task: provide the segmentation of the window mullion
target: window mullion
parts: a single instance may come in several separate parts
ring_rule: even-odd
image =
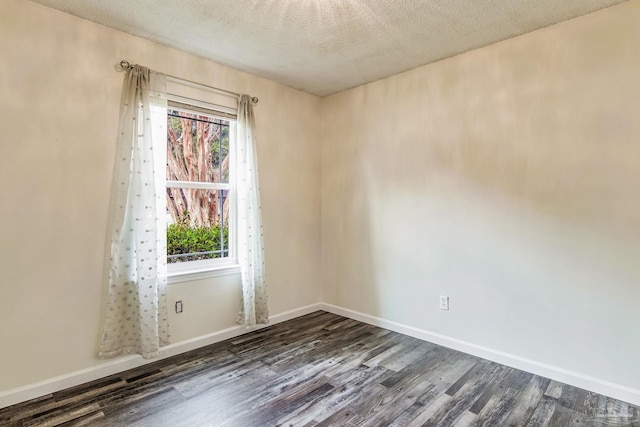
[[[231,185],[227,183],[209,183],[205,182],[185,181],[166,181],[167,188],[188,188],[197,189],[220,190],[231,190]]]

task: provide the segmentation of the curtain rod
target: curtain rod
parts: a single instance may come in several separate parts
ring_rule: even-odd
[[[168,77],[183,81],[191,84],[203,87],[228,95],[235,97],[239,97],[241,95],[238,93],[218,88],[189,80],[174,76],[164,74]],[[121,71],[128,70],[126,69],[130,69],[134,66],[126,60],[122,60],[119,64]],[[259,100],[257,97],[251,97],[252,103],[257,104]]]

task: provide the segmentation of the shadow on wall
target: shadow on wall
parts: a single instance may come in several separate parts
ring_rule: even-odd
[[[384,300],[379,293],[385,289],[380,286],[381,274],[380,268],[384,265],[378,257],[384,255],[384,248],[377,246],[382,242],[379,236],[392,231],[393,224],[383,225],[375,225],[372,219],[373,214],[371,201],[375,194],[368,186],[367,182],[376,182],[369,177],[358,172],[367,170],[362,167],[356,167],[352,170],[357,174],[351,178],[361,182],[356,185],[345,187],[341,195],[343,206],[338,208],[338,212],[351,213],[348,215],[340,214],[335,232],[338,239],[335,246],[338,250],[336,254],[336,258],[340,264],[338,271],[347,273],[339,279],[344,285],[338,286],[339,300],[346,306],[362,312],[378,312],[380,307],[384,307]],[[364,192],[357,189],[363,188]]]

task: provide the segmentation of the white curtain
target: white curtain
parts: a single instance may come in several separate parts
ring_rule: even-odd
[[[166,145],[166,100],[162,96],[164,77],[140,66],[133,66],[126,71],[123,87],[112,189],[107,254],[108,300],[99,357],[104,358],[125,354],[137,353],[148,359],[158,356],[159,347],[168,344],[168,324],[166,290],[166,231],[164,207],[164,164],[161,159],[165,150],[155,148]],[[152,125],[152,114],[157,116]],[[155,93],[151,88],[162,90]]]
[[[254,119],[252,98],[247,95],[241,95],[239,101],[237,127],[237,186],[238,220],[238,256],[240,265],[242,282],[242,303],[239,315],[238,322],[248,326],[259,324],[267,324],[269,320],[263,241],[256,146],[254,135]]]

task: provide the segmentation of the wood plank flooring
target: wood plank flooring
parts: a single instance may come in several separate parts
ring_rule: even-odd
[[[168,359],[0,410],[0,425],[22,426],[298,426],[640,426],[640,408],[629,404],[406,336],[322,311],[315,313]]]

